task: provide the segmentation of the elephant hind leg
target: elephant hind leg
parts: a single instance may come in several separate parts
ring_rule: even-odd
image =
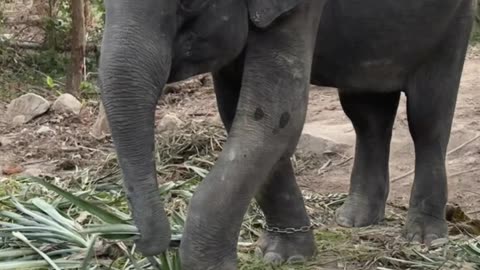
[[[289,157],[285,157],[280,160],[274,168],[268,180],[256,195],[256,199],[260,206],[266,218],[266,222],[270,230],[265,231],[258,241],[257,254],[263,257],[266,262],[276,264],[285,262],[294,263],[303,262],[311,258],[316,252],[316,246],[312,229],[310,226],[310,220],[307,214],[302,194],[298,186],[295,178],[293,166]],[[285,233],[289,230],[297,230],[293,233]]]
[[[267,220],[267,224],[273,228],[300,228],[309,224],[309,219],[306,212],[302,195],[296,182],[292,165],[289,158],[282,158],[273,169],[267,181],[260,189],[255,197]],[[313,256],[316,250],[313,233],[310,229],[309,231],[290,234],[285,234],[265,231],[258,241],[257,255],[262,257],[266,262],[276,264],[286,262],[294,262],[308,259]],[[229,131],[234,119],[241,85],[242,70],[240,61],[223,69],[213,75],[219,112],[225,128]]]
[[[388,168],[390,145],[393,125],[399,102],[400,92],[386,93],[360,93],[345,89],[340,91],[340,101],[345,112],[352,122],[357,136],[354,163],[351,175],[349,196],[346,201],[336,212],[336,220],[339,225],[347,227],[361,227],[371,225],[379,222],[384,219],[385,206],[389,190],[389,172]]]

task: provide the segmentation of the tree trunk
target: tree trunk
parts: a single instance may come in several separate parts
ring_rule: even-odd
[[[72,27],[72,39],[71,62],[70,71],[68,75],[67,82],[67,87],[66,91],[71,94],[78,97],[80,90],[80,85],[82,81],[84,68],[84,62],[86,47],[86,38],[85,15],[85,5],[84,0],[72,0],[71,5]]]
[[[91,5],[90,1],[92,0],[84,0],[84,7],[85,25],[85,29],[87,36],[90,31],[92,27],[92,21],[93,17],[91,15]]]

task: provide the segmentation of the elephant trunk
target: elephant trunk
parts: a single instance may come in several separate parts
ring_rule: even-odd
[[[124,180],[124,186],[135,223],[140,232],[140,238],[137,242],[137,249],[146,256],[159,254],[168,248],[171,234],[168,220],[159,193],[156,174],[154,148],[154,120],[157,101],[169,75],[171,63],[171,47],[175,25],[171,19],[158,16],[159,9],[164,8],[159,5],[165,1],[150,1],[151,5],[140,4],[127,0],[106,0],[106,7],[107,15],[100,62],[100,85],[102,98]],[[175,14],[174,10],[167,10],[161,14]],[[157,11],[157,15],[151,14],[153,10]]]

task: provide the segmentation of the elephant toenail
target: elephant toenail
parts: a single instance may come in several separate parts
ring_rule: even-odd
[[[353,222],[349,219],[345,217],[340,213],[337,212],[335,220],[336,220],[336,223],[342,227],[350,228],[354,226]]]
[[[408,234],[406,238],[407,238],[407,239],[410,243],[411,244],[421,244],[421,237],[416,233],[412,234]]]
[[[306,258],[304,256],[300,255],[293,255],[295,256],[291,256],[288,260],[287,263],[290,264],[302,264],[306,262]]]
[[[265,254],[264,258],[264,262],[268,264],[277,265],[279,265],[283,263],[284,261],[282,257],[277,253],[271,252],[269,252]]]
[[[434,240],[439,239],[439,236],[436,234],[427,234],[424,239],[424,243],[428,246],[430,246]]]

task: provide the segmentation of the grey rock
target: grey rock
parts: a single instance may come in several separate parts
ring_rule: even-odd
[[[32,93],[28,93],[17,98],[11,101],[7,108],[6,116],[9,121],[16,125],[20,125],[26,123],[30,121],[34,118],[43,114],[50,108],[50,104],[47,100],[40,96]]]
[[[305,124],[302,135],[297,147],[300,150],[317,154],[334,153],[352,154],[353,148],[355,144],[355,133],[351,124],[337,124],[326,121],[319,121]]]
[[[22,125],[23,124],[27,122],[27,117],[24,115],[19,115],[15,116],[12,120],[12,124],[16,126]]]
[[[45,126],[41,126],[36,132],[37,134],[41,134],[52,133],[55,131],[50,128],[51,127]]]
[[[73,113],[77,115],[80,114],[81,109],[82,105],[79,100],[72,95],[67,93],[68,94],[63,94],[58,97],[54,103],[52,107],[53,110],[57,112],[62,112]]]
[[[13,142],[10,138],[4,137],[0,137],[0,146],[7,146],[12,144]]]

